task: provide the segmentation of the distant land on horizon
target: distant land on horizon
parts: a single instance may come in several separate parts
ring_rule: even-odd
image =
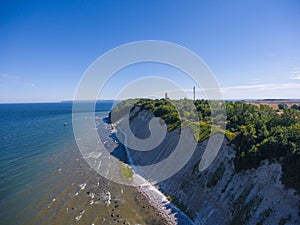
[[[300,99],[296,98],[286,98],[288,99],[282,98],[283,99],[279,98],[269,99],[270,98],[264,99],[265,98],[260,99],[257,99],[253,98],[254,99],[222,99],[225,101],[270,101],[275,102],[280,101],[300,101]],[[64,103],[71,103],[76,101],[79,102],[94,102],[94,100],[64,100],[59,102]],[[99,99],[95,101],[97,102],[101,102],[118,101],[122,101],[127,99],[120,100],[108,99]],[[178,99],[170,99],[173,100],[180,100]],[[127,98],[130,99],[136,99],[134,98]]]
[[[295,99],[291,98],[285,99],[284,97],[283,99],[277,98],[272,99],[266,98],[268,99],[223,99],[223,101],[227,101],[238,102],[242,101],[246,102],[261,103],[265,102],[280,103],[295,103],[299,104],[300,103],[300,99],[296,98]],[[93,100],[76,100],[78,101],[70,100],[61,100],[63,101],[44,102],[40,101],[42,102],[0,102],[0,104],[26,104],[53,103],[64,103],[83,102],[96,102]],[[98,102],[107,102],[118,101],[120,102],[125,100],[127,99],[122,100],[106,99],[99,99],[95,101]],[[178,99],[170,99],[173,100],[180,100]],[[135,98],[130,98],[133,99]]]

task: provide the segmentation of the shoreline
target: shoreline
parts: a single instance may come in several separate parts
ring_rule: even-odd
[[[143,184],[140,186],[135,186],[138,192],[144,196],[148,200],[149,204],[159,210],[161,216],[168,221],[168,225],[178,225],[176,224],[185,225],[191,225],[195,223],[183,212],[171,202],[167,198],[164,193],[163,193],[147,180],[138,174],[137,175],[136,171],[133,165],[127,164],[134,172],[134,179],[142,180],[138,182]],[[111,133],[115,133],[120,132],[124,135],[125,139],[126,144],[126,134],[123,133],[121,128],[118,127],[118,123],[109,123],[111,127]],[[129,154],[128,149],[125,145],[119,142],[119,145],[123,145],[124,150],[127,158],[130,163],[131,159]]]
[[[59,178],[64,180],[57,185],[55,184],[51,190],[47,192],[40,201],[41,208],[32,218],[26,219],[26,223],[31,224],[116,224],[146,224],[169,225],[174,225],[167,216],[163,215],[161,209],[151,203],[148,197],[142,190],[137,187],[131,186],[126,186],[112,182],[101,176],[92,169],[78,151],[74,151],[76,154],[68,156],[65,161],[62,157],[54,156],[57,160],[55,169],[53,173],[55,180]],[[110,135],[111,130],[107,123],[102,123],[104,116],[96,117],[97,123],[102,131],[100,137],[108,141],[108,147],[113,149],[118,145]],[[66,152],[59,152],[66,157],[67,152],[72,151],[73,148],[66,148]]]

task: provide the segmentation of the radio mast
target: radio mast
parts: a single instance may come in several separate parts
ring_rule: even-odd
[[[193,99],[195,102],[195,85],[193,88]]]

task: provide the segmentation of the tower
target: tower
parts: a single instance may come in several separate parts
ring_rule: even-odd
[[[193,99],[195,102],[195,85],[193,88]]]

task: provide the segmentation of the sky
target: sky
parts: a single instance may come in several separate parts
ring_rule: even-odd
[[[27,102],[54,102],[73,99],[80,81],[91,64],[98,58],[110,50],[127,43],[145,40],[160,40],[175,43],[190,50],[199,56],[211,70],[225,99],[300,98],[300,1],[296,0],[266,0],[222,1],[215,0],[207,1],[141,1],[137,0],[89,1],[85,0],[59,1],[25,1],[4,0],[0,2],[0,103]],[[127,67],[114,74],[99,92],[99,99],[112,99],[124,92],[123,98],[135,97],[123,91],[136,81],[150,76],[161,77],[174,83],[190,97],[192,88],[196,84],[187,75],[169,66],[156,63],[143,63]],[[175,89],[169,89],[171,86],[156,92],[152,95],[164,97],[164,91],[168,92],[170,98],[180,98]],[[196,85],[198,98],[202,97],[203,91]],[[145,86],[138,85],[142,91]]]

